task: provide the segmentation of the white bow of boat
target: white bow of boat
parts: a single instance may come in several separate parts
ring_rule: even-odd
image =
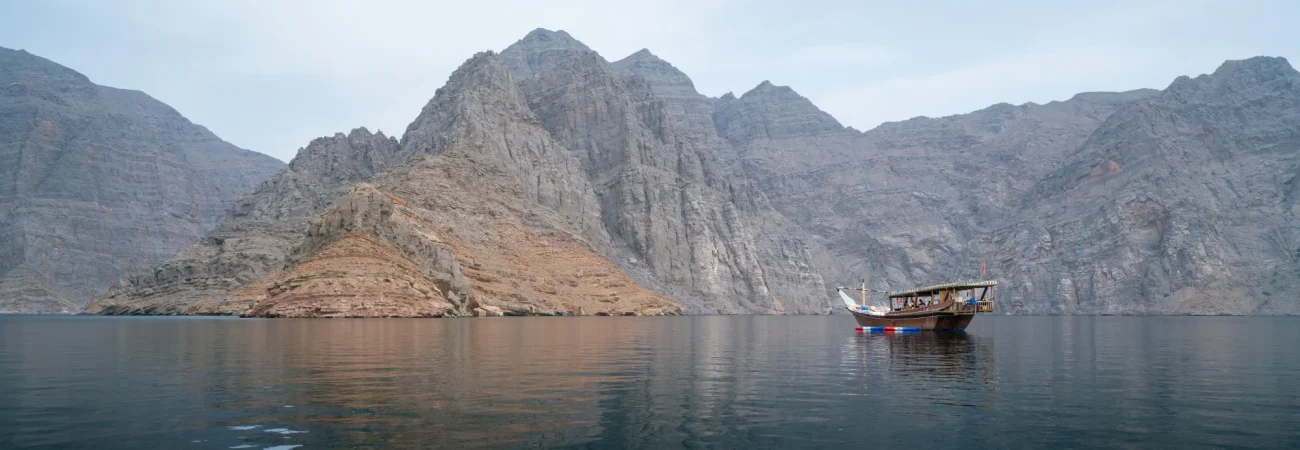
[[[868,306],[860,305],[856,304],[854,300],[843,291],[842,288],[837,288],[837,292],[847,308],[854,311],[874,316],[883,316],[889,312],[889,309],[883,306],[874,305]]]

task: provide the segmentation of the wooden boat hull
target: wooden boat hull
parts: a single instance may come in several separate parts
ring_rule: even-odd
[[[862,327],[882,327],[897,328],[920,331],[958,331],[963,330],[969,325],[973,318],[974,314],[956,314],[937,312],[921,315],[910,315],[906,317],[878,317],[854,312],[853,314],[858,324]]]

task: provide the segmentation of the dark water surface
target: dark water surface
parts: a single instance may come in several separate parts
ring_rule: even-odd
[[[1300,329],[1296,318],[1170,317],[978,317],[966,333],[886,335],[856,333],[849,317],[507,318],[443,320],[255,320],[212,318],[128,318],[0,316],[0,448],[297,448],[564,447],[616,448],[991,447],[1300,447]]]

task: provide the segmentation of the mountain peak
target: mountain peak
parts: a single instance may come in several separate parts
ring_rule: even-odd
[[[527,78],[558,61],[564,61],[576,55],[594,52],[583,43],[575,39],[563,30],[554,31],[539,28],[530,32],[526,36],[505,49],[500,54],[513,78],[517,81]]]
[[[781,98],[793,101],[801,99],[807,101],[790,87],[776,85],[768,80],[764,80],[754,88],[742,94],[741,98],[765,98],[769,97],[776,98]]]
[[[646,48],[643,48],[619,61],[620,63],[627,62],[664,62],[662,59],[655,55]]]
[[[561,30],[552,31],[544,28],[537,28],[530,32],[514,44],[510,48],[521,47],[538,50],[551,49],[566,49],[591,50],[586,45],[574,38],[565,31]]]
[[[387,136],[382,131],[372,132],[366,127],[362,126],[351,130],[346,136],[350,140],[354,141],[361,140],[369,140],[374,139],[385,140],[394,139]]]
[[[10,82],[28,79],[40,79],[63,80],[79,83],[90,83],[89,79],[84,75],[72,69],[24,50],[17,50],[0,47],[0,81]]]
[[[672,64],[655,55],[647,49],[643,48],[632,54],[610,64],[617,69],[629,70],[635,67],[652,67],[656,70],[660,71],[681,73]]]
[[[1122,103],[1156,95],[1161,91],[1154,89],[1142,88],[1127,91],[1115,92],[1084,92],[1078,93],[1071,97],[1067,102],[1083,102],[1113,104]]]
[[[469,59],[453,72],[444,86],[436,91],[434,97],[430,99],[413,122],[409,124],[400,142],[404,152],[411,154],[429,153],[438,154],[446,150],[445,131],[455,123],[487,120],[486,112],[490,111],[494,116],[513,117],[525,121],[535,121],[515,83],[501,55],[489,51],[479,53]]]
[[[719,102],[715,118],[719,134],[734,144],[740,145],[758,137],[777,138],[844,132],[845,128],[835,119],[789,87],[776,85],[765,79],[757,86],[734,100],[723,100]]]
[[[1282,76],[1294,74],[1297,72],[1284,57],[1255,56],[1247,59],[1226,61],[1218,67],[1212,75],[1221,76],[1245,73],[1268,76]]]
[[[1209,93],[1220,93],[1235,92],[1242,93],[1255,91],[1258,96],[1280,89],[1290,90],[1297,86],[1291,81],[1300,78],[1300,73],[1295,70],[1285,58],[1260,56],[1239,60],[1229,60],[1220,65],[1213,73],[1200,75],[1194,78],[1183,76],[1177,77],[1163,93],[1174,98],[1185,98],[1189,95],[1205,95]],[[1199,92],[1203,94],[1192,94]]]
[[[684,73],[668,62],[651,53],[648,49],[643,48],[621,60],[610,63],[611,67],[617,70],[640,76],[649,82],[653,89],[661,95],[680,96],[694,96],[698,95],[694,88],[693,81]]]
[[[503,67],[502,55],[489,50],[477,53],[468,59],[452,72],[444,86],[435,92],[435,97],[451,91],[459,91],[482,86],[495,86],[499,87],[503,84],[507,84],[504,74],[509,67]]]

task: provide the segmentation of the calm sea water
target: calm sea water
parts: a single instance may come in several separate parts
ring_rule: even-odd
[[[192,449],[279,448],[579,447],[584,448],[846,448],[911,446],[1020,448],[1067,447],[1300,447],[1300,329],[1296,318],[1166,317],[979,317],[965,333],[859,334],[849,317],[505,318],[446,320],[255,320],[212,318],[123,318],[0,316],[0,448]]]

